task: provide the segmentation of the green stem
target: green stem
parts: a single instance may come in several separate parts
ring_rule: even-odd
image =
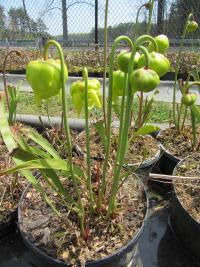
[[[146,68],[150,68],[150,56],[148,50],[143,46],[138,46],[138,50],[139,50],[144,54],[145,60],[145,66]]]
[[[106,189],[106,175],[109,157],[110,153],[111,137],[111,130],[112,110],[112,96],[113,78],[114,62],[115,56],[115,52],[117,47],[120,42],[125,41],[127,42],[131,49],[133,45],[131,40],[129,37],[125,36],[118,36],[120,37],[116,38],[112,47],[110,55],[110,57],[109,80],[108,98],[107,105],[107,120],[106,139],[107,141],[105,149],[105,158],[103,166],[102,181],[101,189],[100,191],[98,203],[98,209],[100,208],[102,203],[103,197],[105,193]]]
[[[173,118],[174,124],[176,129],[178,130],[178,124],[176,114],[176,88],[178,80],[178,75],[180,67],[180,58],[183,47],[185,37],[186,37],[187,30],[187,26],[189,21],[193,15],[194,14],[189,14],[189,15],[185,24],[180,46],[176,63],[176,65],[175,70],[176,68],[175,74],[175,78],[173,90]]]
[[[143,92],[141,92],[141,96],[139,100],[139,108],[138,117],[137,119],[138,123],[137,128],[139,129],[142,125],[142,116],[143,100],[144,102],[143,96]],[[145,59],[145,67],[148,68],[150,67],[150,58],[148,50],[143,46],[138,46],[138,48],[137,49],[141,51],[144,55]]]
[[[90,207],[92,212],[93,210],[93,194],[92,190],[91,173],[91,163],[90,146],[90,140],[89,123],[88,106],[88,73],[87,68],[84,68],[83,71],[83,76],[85,83],[85,90],[84,94],[85,106],[84,104],[85,110],[85,118],[86,136],[86,148],[87,154],[86,152],[87,168],[87,184],[89,193],[90,203]]]
[[[185,106],[185,110],[182,123],[181,132],[183,130],[185,123],[185,122],[187,115],[188,108]]]
[[[120,121],[119,136],[118,141],[118,145],[119,149],[117,149],[117,154],[116,161],[120,160],[119,159],[119,155],[121,150],[122,138],[122,132],[124,125],[125,108],[125,95],[128,93],[126,92],[127,84],[128,75],[129,74],[125,73],[124,78],[124,84],[122,97],[121,106]]]
[[[150,34],[151,26],[152,22],[151,24],[152,21],[152,17],[154,4],[154,0],[151,0],[151,4],[149,12],[149,16],[147,30],[147,34]]]
[[[128,136],[128,131],[130,123],[131,111],[133,101],[133,97],[131,87],[129,82],[128,84],[127,101],[126,105],[125,122],[122,133],[122,139],[121,137],[122,142],[121,146],[121,150],[119,153],[119,159],[116,163],[112,185],[111,194],[109,200],[108,210],[107,215],[107,219],[111,215],[115,208],[116,200],[116,195],[118,188],[120,177],[121,169],[124,162],[124,159],[127,146]]]
[[[61,72],[62,92],[62,99],[63,115],[64,127],[67,143],[68,152],[67,150],[68,155],[70,170],[71,177],[74,185],[76,194],[78,201],[78,206],[80,210],[79,217],[80,217],[80,221],[81,233],[83,237],[83,232],[84,226],[83,228],[84,222],[84,209],[81,198],[76,178],[74,172],[73,168],[72,149],[70,134],[68,121],[67,112],[67,105],[66,92],[65,85],[66,81],[65,76],[65,67],[64,56],[60,44],[53,40],[49,40],[45,46],[44,49],[43,54],[44,60],[47,60],[48,56],[48,50],[50,46],[55,46],[57,49],[59,56],[61,64]]]
[[[104,30],[104,57],[103,74],[103,114],[104,116],[105,130],[107,126],[106,119],[106,96],[105,92],[106,86],[106,75],[107,59],[107,55],[108,39],[107,23],[108,19],[108,8],[109,0],[106,0],[105,9],[105,13]]]
[[[187,93],[188,93],[188,90],[195,85],[196,85],[200,86],[200,82],[196,81],[195,81],[191,83],[187,86],[185,88],[184,92]]]
[[[128,71],[128,77],[127,96],[126,109],[125,118],[124,122],[125,121],[122,133],[122,142],[120,150],[119,159],[117,163],[116,161],[116,166],[114,172],[114,174],[109,201],[108,209],[107,214],[107,218],[109,218],[111,214],[112,214],[116,207],[116,195],[119,187],[120,175],[122,167],[124,163],[124,160],[127,147],[128,139],[128,134],[131,116],[131,110],[132,108],[134,95],[132,91],[130,81],[129,79],[131,75],[133,68],[134,62],[134,58],[139,46],[143,43],[152,40],[152,37],[151,37],[147,35],[142,35],[144,36],[139,37],[134,44],[131,54]],[[157,48],[157,43],[156,46]]]
[[[193,149],[195,149],[196,145],[197,138],[196,137],[196,120],[195,115],[191,109],[191,118],[192,128],[193,142]]]
[[[139,45],[138,44],[138,49],[142,50],[141,49],[141,46],[143,50],[143,53],[146,54],[144,55],[148,54],[148,50],[146,48],[147,54],[145,51],[144,53],[144,49],[145,47],[141,45],[145,44],[143,43],[147,43],[151,42],[153,44],[154,48],[154,49],[157,53],[158,49],[158,47],[157,43],[153,37],[149,35],[143,35],[141,36],[136,40]]]
[[[183,103],[181,102],[180,108],[178,114],[178,120],[177,125],[179,133],[181,130],[180,125],[182,112],[183,110]]]
[[[139,105],[138,120],[138,127],[136,128],[140,129],[142,125],[142,115],[143,101],[143,93],[142,91],[139,99]]]
[[[135,28],[133,23],[133,26],[132,24],[131,34],[131,38],[134,40],[136,36],[138,23],[139,16],[141,9],[146,5],[144,4],[140,6],[137,12],[136,20],[135,24]],[[134,32],[133,30],[134,27]]]
[[[46,106],[47,116],[49,124],[51,127],[52,129],[51,119],[49,111],[49,102],[47,99]]]
[[[185,85],[185,87],[187,87],[189,83],[190,79],[192,75],[193,74],[189,73],[186,80]],[[185,90],[184,93],[186,93]]]

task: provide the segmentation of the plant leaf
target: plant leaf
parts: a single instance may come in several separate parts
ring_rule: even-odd
[[[144,107],[143,110],[142,124],[146,123],[148,121],[150,114],[150,112],[152,108],[152,106],[154,102],[154,96],[155,95],[151,96],[150,100],[146,99],[146,102]]]
[[[192,77],[193,75],[194,81],[200,81],[199,74],[197,69],[194,69],[191,73]]]
[[[135,132],[133,133],[133,137],[137,137],[136,136],[149,134],[153,132],[159,131],[161,129],[157,126],[151,125],[145,125],[143,126]]]
[[[19,148],[18,147],[13,137],[9,126],[6,117],[4,101],[4,97],[0,97],[0,129],[2,137],[4,142],[7,147],[7,148],[10,153],[14,150]],[[41,193],[41,195],[46,202],[52,209],[53,211],[59,215],[59,213],[51,201],[48,197],[43,189],[40,184],[38,180],[32,174],[32,173],[27,170],[22,170],[21,173],[28,181],[30,183],[35,187],[37,191]],[[14,161],[16,165],[20,164],[24,161],[14,158],[13,157],[13,161]]]
[[[98,122],[93,124],[97,132],[100,136],[103,144],[105,148],[106,146],[106,134],[103,122],[101,121]]]
[[[47,140],[34,130],[29,128],[23,128],[21,131],[32,140],[37,144],[38,144],[45,150],[54,158],[57,159],[61,159],[60,155],[58,153]]]
[[[19,146],[24,150],[25,150],[31,153],[36,156],[37,156],[36,158],[40,157],[43,158],[51,158],[51,155],[45,151],[44,151],[37,147],[29,145],[30,144],[27,144],[26,140],[21,136],[16,139],[16,142],[17,140]]]
[[[12,153],[12,156],[23,159],[23,161],[28,161],[38,159],[38,157],[46,158],[50,158],[50,154],[46,153],[43,151],[39,149],[28,145],[22,136],[18,140],[20,145],[24,149],[19,148],[15,149]],[[72,203],[73,201],[63,186],[58,176],[54,170],[46,169],[45,170],[41,170],[41,173],[43,177],[51,187],[55,190],[59,192],[66,198],[68,202]],[[53,182],[54,186],[50,183],[49,178]],[[13,154],[16,153],[16,155]]]
[[[8,123],[5,112],[5,108],[4,101],[3,97],[0,97],[0,129],[3,140],[7,148],[10,153],[15,149],[18,147],[13,137],[9,126]]]
[[[200,122],[200,110],[199,106],[198,106],[194,104],[190,107],[191,109],[191,110],[193,113],[198,122]]]
[[[37,157],[28,151],[22,149],[18,147],[14,149],[13,150],[10,154],[14,159],[17,159],[22,161],[23,162],[24,162],[36,159]]]
[[[64,160],[54,159],[38,159],[34,160],[31,160],[20,164],[3,172],[0,172],[0,176],[5,175],[6,175],[19,171],[23,170],[40,169],[51,169],[63,171],[69,172],[69,166],[68,162]]]
[[[114,102],[112,105],[113,109],[115,113],[119,120],[121,112],[121,107],[119,101],[118,102]]]

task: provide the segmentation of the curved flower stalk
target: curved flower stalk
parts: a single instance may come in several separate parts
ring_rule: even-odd
[[[157,84],[159,82],[159,78],[154,72],[155,78],[150,70],[145,70],[141,68],[146,68],[148,69],[146,65],[147,61],[147,55],[148,57],[148,65],[149,69],[153,70],[161,77],[168,71],[169,67],[169,62],[167,58],[162,54],[156,52],[160,47],[163,43],[163,37],[162,37],[158,47],[157,41],[157,37],[154,38],[148,35],[144,35],[140,46],[135,54],[134,59],[133,70],[138,70],[131,76],[135,81],[132,85],[134,88],[134,83],[136,84],[137,77],[142,76],[147,78],[147,82],[145,86],[145,78],[143,85],[141,83],[141,88],[140,93],[140,97],[137,95],[139,99],[139,109],[137,117],[135,120],[135,125],[134,127],[136,131],[143,126],[146,122],[148,118],[148,115],[153,103],[153,96],[149,99],[144,101],[144,96],[143,96],[145,92],[151,91],[150,83],[153,87],[153,83],[157,80]],[[119,70],[114,72],[113,96],[113,100],[115,108],[115,110],[118,106],[118,97],[122,96],[123,86],[123,80],[125,77],[125,75],[128,71],[128,65],[130,61],[131,52],[122,51],[117,58],[117,63]],[[146,43],[150,43],[149,44],[148,50],[142,45]],[[166,39],[169,40],[165,36],[165,49],[167,49]],[[151,51],[155,52],[149,52],[149,47],[151,47]],[[147,40],[144,36],[148,36]],[[122,105],[123,103],[123,96],[122,98]],[[142,51],[142,54],[138,53]],[[154,95],[157,93],[155,91]],[[150,82],[151,79],[152,84]]]
[[[199,149],[199,144],[200,140],[198,141],[198,135],[197,136],[196,126],[196,122],[200,123],[200,111],[199,107],[195,104],[197,100],[197,96],[196,94],[189,91],[193,86],[200,86],[200,81],[196,81],[189,83],[188,81],[185,83],[181,81],[180,80],[179,86],[181,90],[182,95],[181,102],[180,111],[179,109],[178,118],[179,122],[178,124],[179,130],[180,132],[182,128],[183,129],[186,117],[186,111],[185,113],[182,122],[182,126],[181,123],[181,118],[183,107],[184,105],[187,112],[188,108],[190,110],[191,118],[192,133],[193,139],[192,145],[194,150]],[[198,144],[197,146],[197,140],[198,142]]]
[[[110,55],[110,61],[109,78],[109,82],[107,108],[107,119],[106,138],[106,144],[107,144],[105,148],[105,158],[103,166],[102,177],[102,181],[100,193],[99,192],[98,208],[100,208],[102,203],[103,197],[105,193],[106,189],[106,175],[108,164],[110,154],[111,136],[111,129],[112,109],[112,98],[113,98],[112,94],[113,80],[114,60],[115,54],[116,49],[119,43],[123,41],[127,42],[127,43],[131,50],[133,46],[132,42],[130,38],[126,36],[121,36],[117,38],[116,38],[112,47]]]
[[[180,129],[179,124],[179,115],[177,116],[176,110],[177,112],[176,97],[176,89],[178,81],[178,75],[180,67],[180,59],[184,43],[185,38],[187,34],[187,33],[191,32],[191,28],[190,27],[191,23],[195,22],[196,25],[196,23],[194,20],[194,16],[192,13],[188,15],[184,28],[182,37],[176,62],[175,73],[175,78],[173,90],[173,121],[176,129],[178,130]],[[193,32],[198,26],[197,24],[197,27],[193,28]],[[177,111],[180,113],[182,110]]]
[[[24,162],[10,170],[4,172],[0,172],[1,175],[22,170],[40,169],[45,180],[58,195],[64,204],[67,210],[75,212],[79,219],[81,236],[84,238],[86,220],[88,215],[94,215],[103,216],[102,210],[107,210],[106,218],[109,219],[116,210],[117,206],[117,193],[121,183],[121,173],[128,145],[128,136],[131,123],[131,116],[134,96],[136,92],[145,92],[154,90],[159,82],[159,77],[157,73],[151,69],[151,60],[149,51],[146,49],[144,44],[150,43],[156,53],[158,50],[158,45],[154,38],[149,35],[142,35],[133,42],[128,36],[119,36],[113,43],[110,55],[109,74],[109,83],[106,113],[104,109],[105,131],[105,157],[100,175],[98,186],[98,194],[96,194],[92,182],[90,144],[89,117],[89,109],[94,106],[101,107],[100,85],[98,81],[88,79],[87,67],[83,69],[83,81],[72,84],[71,89],[72,101],[79,114],[84,107],[85,116],[87,156],[86,154],[87,170],[86,172],[73,162],[72,153],[72,146],[67,113],[66,91],[65,87],[68,77],[67,67],[65,65],[63,53],[61,46],[55,41],[49,40],[45,46],[43,53],[43,59],[28,63],[26,76],[34,91],[35,97],[38,102],[56,95],[62,92],[62,101],[64,130],[67,142],[66,149],[68,160],[62,160],[59,156],[57,152],[38,135],[28,131],[27,135],[30,139],[39,144],[42,149],[28,146],[23,139],[20,140],[18,150],[13,152],[13,156],[20,157],[22,152]],[[122,84],[122,89],[120,93],[122,97],[117,154],[114,164],[113,176],[109,177],[109,165],[111,145],[112,107],[114,94],[113,90],[114,78],[114,65],[116,50],[118,46],[121,42],[125,43],[130,49],[130,55],[128,55],[128,63],[125,69],[124,80]],[[69,196],[67,191],[60,181],[57,172],[59,170],[65,172],[66,176],[72,181],[75,194],[73,196]],[[59,56],[59,62],[48,58],[48,49],[53,46],[57,49]],[[81,190],[80,184],[85,182],[80,180],[85,178],[87,187],[86,197],[87,203],[82,200],[84,194]],[[150,0],[148,7],[150,11],[148,27],[148,33],[150,30],[154,0]],[[136,55],[140,56],[139,52],[144,55],[144,64],[138,68],[136,60]],[[141,114],[139,111],[139,124],[141,124]],[[108,12],[108,0],[106,2],[106,12]],[[106,16],[105,26],[107,22],[107,13]],[[24,160],[26,155],[29,160]],[[111,179],[111,185],[107,186]],[[59,214],[55,206],[54,210]]]
[[[134,27],[132,25],[132,28],[131,33],[132,31],[131,37],[134,41],[135,39],[137,34],[138,24],[139,16],[142,9],[144,7],[148,10],[149,10],[148,24],[147,27],[147,34],[151,33],[150,32],[152,20],[152,15],[154,4],[154,0],[150,0],[150,1],[146,3],[141,5],[138,10],[137,13],[136,17],[136,21]]]
[[[108,38],[108,31],[107,27],[108,19],[108,12],[109,0],[106,0],[105,7],[105,11],[104,28],[104,49],[103,70],[103,110],[104,120],[105,130],[107,126],[106,119],[106,92],[105,94],[106,88],[106,74],[107,60],[107,56]]]
[[[109,204],[108,208],[107,217],[111,217],[109,216],[115,211],[116,207],[116,197],[119,186],[121,169],[123,165],[128,141],[128,135],[130,124],[131,116],[131,112],[133,104],[134,92],[137,91],[137,88],[132,89],[131,81],[131,77],[134,72],[133,73],[134,59],[135,55],[138,50],[142,50],[145,54],[146,62],[146,66],[148,69],[150,62],[148,53],[146,49],[142,47],[142,44],[148,42],[152,42],[155,46],[156,50],[157,49],[157,45],[153,38],[152,37],[147,35],[143,35],[137,39],[133,45],[133,46],[129,63],[128,70],[127,87],[125,91],[127,92],[126,106],[124,116],[124,120],[120,121],[120,126],[121,132],[119,136],[119,143],[118,147],[116,163],[115,167],[113,181],[112,180],[111,194],[109,200]],[[115,44],[112,46],[115,47]],[[112,78],[112,74],[111,72],[111,76]],[[113,51],[115,51],[114,48]],[[111,59],[112,61],[112,56]]]
[[[116,39],[112,47],[110,60],[109,81],[109,86],[107,106],[107,121],[105,149],[105,157],[100,178],[99,188],[97,198],[94,193],[91,178],[91,166],[90,143],[89,120],[90,90],[94,91],[95,82],[91,84],[91,80],[88,79],[88,73],[85,67],[83,71],[83,79],[81,87],[75,88],[73,92],[81,95],[85,112],[86,132],[86,141],[87,153],[86,157],[87,165],[87,171],[85,176],[85,172],[73,163],[71,138],[68,123],[66,93],[65,89],[66,77],[66,67],[64,62],[64,58],[62,50],[60,46],[56,41],[49,40],[44,49],[44,61],[48,61],[48,50],[51,45],[55,46],[58,50],[60,61],[60,81],[57,81],[56,86],[57,92],[61,86],[63,114],[64,130],[67,142],[67,147],[68,161],[62,160],[52,147],[48,144],[38,135],[31,133],[26,133],[29,138],[38,144],[48,152],[46,155],[42,150],[29,147],[21,138],[19,151],[24,153],[30,160],[26,160],[21,164],[6,172],[0,173],[0,175],[7,173],[15,172],[20,170],[39,169],[47,182],[57,192],[67,209],[74,211],[78,216],[80,220],[80,231],[83,238],[85,229],[85,209],[82,202],[82,196],[79,185],[79,177],[86,178],[89,211],[97,213],[101,216],[102,204],[108,206],[107,215],[108,219],[116,209],[116,197],[120,182],[120,175],[123,165],[128,142],[128,135],[131,118],[131,112],[133,104],[133,98],[136,91],[141,90],[140,82],[143,82],[137,74],[138,71],[144,72],[145,75],[157,75],[155,72],[149,69],[150,64],[149,53],[143,44],[150,41],[154,46],[157,51],[157,44],[154,39],[150,35],[145,35],[138,38],[134,44],[127,36],[121,36]],[[126,42],[131,50],[130,61],[128,67],[128,73],[125,74],[125,79],[123,91],[123,96],[120,126],[119,143],[112,182],[111,189],[107,187],[109,159],[110,159],[111,135],[113,84],[113,75],[115,54],[117,46],[122,42]],[[56,170],[61,170],[67,172],[67,176],[72,180],[76,196],[75,197],[76,200],[69,196],[56,174]],[[145,66],[137,70],[133,70],[135,54],[140,50],[145,56]],[[47,95],[36,88],[35,92],[41,97],[46,97]],[[111,190],[109,199],[105,198],[108,194],[108,190]],[[42,82],[43,80],[36,74],[36,78]],[[41,84],[40,90],[45,89],[44,84]],[[156,85],[158,80],[150,89],[151,91]],[[53,62],[53,67],[57,68],[57,66]],[[18,156],[17,151],[15,156]],[[49,81],[49,75],[47,80]]]
[[[67,143],[67,149],[69,164],[70,173],[74,186],[76,194],[78,200],[79,214],[80,220],[81,232],[83,235],[84,229],[84,209],[81,198],[77,182],[76,176],[74,172],[73,162],[72,155],[72,149],[71,138],[69,128],[67,112],[67,103],[65,86],[66,80],[66,75],[65,70],[66,68],[64,60],[64,57],[61,46],[55,41],[54,40],[49,40],[44,48],[44,50],[43,54],[44,60],[47,60],[48,56],[48,50],[50,46],[54,46],[57,48],[60,60],[61,66],[61,75],[60,80],[61,78],[62,94],[62,99],[63,115],[63,119],[64,127]]]
[[[86,147],[87,153],[86,157],[87,163],[87,183],[89,194],[90,202],[90,206],[92,212],[94,208],[93,197],[92,185],[91,176],[91,163],[90,146],[90,140],[89,123],[88,106],[89,106],[88,101],[88,73],[87,68],[84,68],[83,71],[83,76],[85,84],[85,91],[84,95],[85,105],[85,119],[86,137]]]
[[[153,9],[155,0],[150,0],[149,4],[150,2],[149,12],[148,25],[147,30],[147,34],[151,34],[150,33],[152,22]]]

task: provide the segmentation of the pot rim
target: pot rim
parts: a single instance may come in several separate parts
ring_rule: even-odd
[[[156,141],[158,145],[158,149],[156,154],[152,157],[145,160],[141,162],[131,163],[124,163],[123,166],[126,167],[146,168],[155,162],[161,157],[161,153],[162,149],[160,142]],[[78,138],[84,134],[85,130],[84,130],[80,132],[76,138],[76,142],[75,146],[77,150],[80,155],[84,156],[87,154],[83,152],[81,148],[78,144]],[[104,160],[104,157],[95,156],[91,156],[92,159],[97,160]],[[148,136],[152,138],[152,139],[156,139],[149,134],[145,135]]]
[[[166,149],[164,145],[160,142],[160,147],[169,157],[174,159],[178,161],[184,160],[174,155],[167,149]],[[161,134],[162,133],[167,129],[175,128],[173,127],[167,127],[164,129],[160,130],[156,136],[156,140],[158,136],[159,137]]]
[[[88,266],[92,266],[94,264],[98,264],[106,262],[111,260],[117,256],[119,256],[125,251],[134,243],[138,240],[146,224],[148,218],[149,210],[150,205],[146,187],[145,186],[136,173],[130,175],[133,175],[136,177],[138,182],[142,187],[143,188],[146,205],[146,209],[144,218],[141,226],[136,233],[132,239],[127,242],[128,243],[110,255],[107,256],[101,259],[92,261],[93,260],[86,262],[86,267]],[[26,244],[39,254],[40,256],[44,257],[48,260],[61,265],[61,266],[70,267],[67,262],[64,262],[60,260],[54,258],[50,256],[45,253],[26,237],[23,231],[22,224],[22,219],[21,208],[24,202],[24,198],[31,184],[28,184],[27,188],[24,191],[20,199],[20,201],[18,207],[18,225],[19,231],[22,237]]]
[[[174,183],[172,184],[173,188],[174,194],[173,194],[180,207],[182,208],[184,213],[194,222],[196,226],[200,228],[200,223],[197,222],[191,215],[183,206],[177,193],[176,187],[175,187]],[[173,175],[176,175],[177,168],[185,161],[193,155],[197,153],[198,152],[195,152],[190,155],[186,157],[180,161],[179,162],[175,167],[173,171]]]

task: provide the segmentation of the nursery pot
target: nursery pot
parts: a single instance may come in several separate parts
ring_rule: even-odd
[[[156,164],[159,159],[161,155],[161,152],[160,145],[157,152],[152,158],[147,159],[142,162],[138,162],[131,164],[133,163],[125,163],[124,166],[126,169],[129,168],[131,169],[132,168],[134,169],[135,168],[139,171],[147,172],[148,171]],[[84,152],[80,146],[78,145],[80,137],[81,139],[83,135],[84,137],[85,131],[83,131],[78,135],[77,139],[76,150],[78,154],[84,156],[85,153]],[[104,155],[100,156],[98,155],[94,155],[90,157],[96,160],[104,160]],[[155,138],[150,135],[147,135],[152,137],[150,138]]]
[[[105,257],[99,260],[91,261],[87,262],[85,266],[88,267],[123,267],[134,266],[134,254],[136,250],[137,241],[142,233],[147,220],[147,216],[149,207],[149,204],[145,188],[144,190],[144,194],[146,202],[146,212],[145,217],[142,224],[140,228],[134,237],[124,246],[111,255]],[[18,211],[19,230],[24,241],[27,247],[36,257],[41,263],[41,267],[59,267],[63,266],[68,267],[72,266],[64,262],[56,259],[49,256],[26,237],[23,231],[22,222],[22,218],[21,209],[23,205],[27,192],[30,186],[30,184],[24,192],[21,198]],[[144,188],[142,182],[138,179],[138,183]]]
[[[180,200],[177,194],[175,186],[173,185],[172,207],[172,209],[170,219],[170,226],[174,234],[181,244],[190,255],[193,256],[200,264],[200,225],[185,209],[182,205]],[[173,174],[175,175],[177,167],[182,163],[185,159],[181,161],[180,161],[178,165],[175,168]]]
[[[161,156],[159,160],[159,165],[160,169],[163,174],[172,174],[174,169],[176,166],[180,161],[181,160],[177,157],[173,155],[166,149],[165,148],[162,144],[160,144],[161,152]]]
[[[164,144],[160,144],[161,152],[161,156],[159,160],[159,165],[160,171],[164,174],[172,174],[173,171],[175,167],[180,161],[180,159],[179,158],[175,156],[166,149],[163,145]],[[156,137],[158,138],[160,134],[162,134],[163,131],[160,131],[157,135]]]
[[[15,210],[14,211],[10,213],[9,218],[6,222],[2,223],[0,223],[0,239],[4,237],[10,233],[11,231],[15,229],[17,220],[17,209]]]
[[[156,166],[156,164],[158,161],[161,155],[161,150],[159,150],[154,157],[151,158],[143,161],[140,165],[140,163],[132,164],[128,164],[124,167],[132,168],[133,167],[137,167],[138,171],[147,172],[152,169],[155,164]]]

